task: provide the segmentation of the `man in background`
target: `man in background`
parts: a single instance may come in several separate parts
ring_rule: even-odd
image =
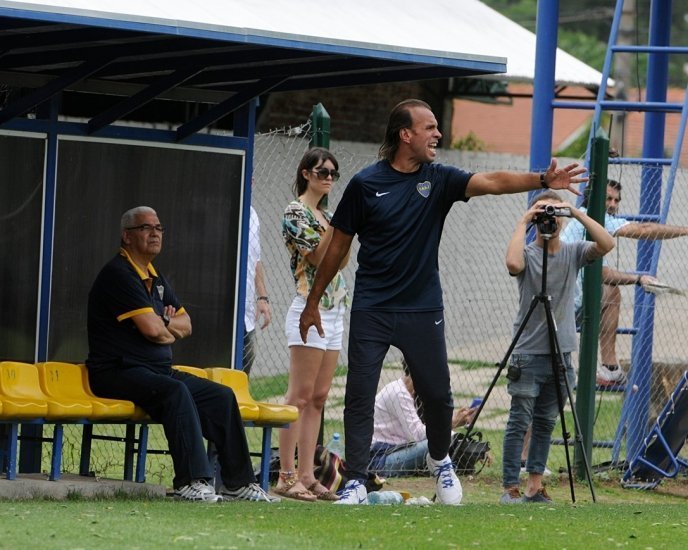
[[[624,272],[612,268],[607,259],[603,257],[601,315],[599,340],[601,362],[596,371],[596,384],[606,386],[626,384],[627,378],[619,363],[616,351],[617,330],[619,323],[621,300],[620,285],[635,285],[643,287],[658,282],[655,277],[645,274]],[[652,240],[669,239],[688,235],[688,227],[676,226],[651,222],[633,222],[617,215],[621,198],[622,184],[615,180],[609,180],[607,185],[605,218],[604,225],[609,234],[615,237]],[[561,233],[561,241],[570,243],[585,239],[585,230],[581,223],[576,220],[571,220]],[[578,289],[576,299],[576,307],[579,312],[582,305],[582,271],[578,279]],[[583,212],[587,211],[587,197],[581,208]]]
[[[249,375],[256,357],[256,336],[255,332],[256,324],[262,319],[260,326],[261,330],[265,329],[270,323],[272,314],[269,298],[266,288],[263,265],[261,261],[260,222],[255,209],[251,205],[250,210],[247,272],[244,321],[245,325],[242,363],[244,372]]]

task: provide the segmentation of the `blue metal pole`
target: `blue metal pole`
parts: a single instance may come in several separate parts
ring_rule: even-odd
[[[634,324],[639,328],[632,344],[632,366],[629,384],[633,388],[637,387],[637,391],[627,391],[623,414],[628,411],[628,420],[627,457],[635,456],[641,446],[644,435],[647,429],[653,350],[654,306],[654,296],[637,288],[634,310]],[[641,215],[659,215],[660,211],[663,167],[647,165],[642,168],[639,210]],[[665,102],[667,97],[668,75],[668,54],[661,52],[649,53],[647,76],[647,90],[646,101],[651,102]],[[649,46],[666,46],[670,42],[672,1],[656,1],[651,3],[649,38]],[[648,112],[645,116],[643,143],[643,157],[664,157],[665,112]],[[651,269],[653,252],[655,243],[641,240],[638,244],[637,264],[636,268],[638,272],[647,272]]]
[[[551,161],[553,126],[553,111],[559,7],[559,0],[538,0],[536,24],[536,46],[531,123],[530,166],[530,171],[537,172],[547,169]],[[535,237],[535,230],[531,229],[527,235],[527,241],[531,242]],[[528,203],[539,190],[528,192]]]
[[[255,98],[234,113],[234,136],[247,137],[242,199],[242,221],[238,276],[236,313],[235,332],[235,341],[233,363],[235,369],[243,370],[243,347],[245,327],[244,320],[246,289],[247,268],[250,212],[252,189],[255,124],[255,119],[257,100]]]
[[[48,360],[49,330],[50,316],[54,237],[56,192],[58,134],[57,125],[57,117],[59,106],[59,96],[55,96],[51,101],[49,118],[50,124],[46,142],[46,158],[43,204],[42,237],[40,264],[39,298],[38,303],[35,360],[39,362]]]
[[[42,211],[41,250],[39,272],[39,292],[36,331],[35,362],[47,361],[49,357],[49,334],[52,280],[55,213],[57,186],[58,128],[58,119],[60,96],[56,95],[51,98],[48,108],[48,129],[46,141],[45,174]],[[43,426],[23,423],[21,433],[27,440],[21,445],[19,457],[19,468],[21,472],[33,473],[41,471],[41,461],[42,445],[39,441],[43,434]]]
[[[533,100],[531,126],[530,169],[534,171],[540,171],[545,169],[549,166],[551,159],[551,154],[553,126],[553,109],[559,8],[559,0],[539,0],[537,6],[536,35]]]

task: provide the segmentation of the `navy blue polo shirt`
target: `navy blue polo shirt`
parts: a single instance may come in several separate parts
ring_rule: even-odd
[[[134,316],[150,312],[162,315],[165,305],[173,305],[179,314],[184,312],[172,288],[162,275],[158,274],[151,263],[145,272],[132,262],[125,250],[121,249],[119,254],[104,266],[98,275],[89,293],[87,321],[89,348],[89,355],[86,364],[89,369],[107,368],[117,366],[140,365],[145,364],[153,367],[168,368],[172,365],[172,352],[171,345],[154,343],[142,336],[132,320]]]
[[[438,262],[438,251],[445,218],[455,201],[467,201],[466,188],[469,180],[473,174],[456,168],[435,163],[423,164],[417,172],[409,174],[396,171],[386,160],[381,160],[361,171],[353,177],[346,189],[331,221],[333,226],[345,233],[358,236],[360,244],[352,310],[405,311],[437,311],[443,309]]]

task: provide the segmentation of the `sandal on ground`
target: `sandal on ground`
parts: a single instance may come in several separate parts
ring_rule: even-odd
[[[315,495],[318,500],[331,501],[336,501],[340,498],[333,492],[329,490],[318,481],[316,480],[313,484],[308,487],[308,491]]]
[[[308,502],[315,502],[318,497],[301,485],[296,473],[297,472],[289,471],[280,471],[278,485],[274,488],[273,492],[283,497]],[[298,483],[301,487],[297,486]]]

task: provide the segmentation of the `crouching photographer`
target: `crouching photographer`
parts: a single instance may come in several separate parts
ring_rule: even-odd
[[[561,376],[556,370],[551,341],[558,341],[558,347],[570,388],[575,378],[569,354],[577,348],[574,301],[577,273],[581,268],[608,253],[614,246],[614,240],[603,227],[578,209],[562,201],[556,192],[548,190],[532,198],[531,204],[516,226],[506,252],[506,264],[509,274],[517,279],[519,294],[519,308],[514,324],[515,345],[510,360],[507,375],[511,404],[504,438],[503,459],[503,493],[500,503],[511,504],[526,502],[548,503],[552,501],[541,484],[550,448],[551,437],[559,411],[558,398],[566,399],[566,380],[562,369]],[[559,237],[564,217],[574,218],[584,226],[593,241],[561,242]],[[524,495],[520,492],[519,478],[524,437],[531,423],[532,429],[527,461],[528,477]],[[544,295],[544,286],[556,331],[551,339],[545,306],[533,308],[532,297]],[[531,224],[536,227],[536,238],[526,245],[526,235]]]

